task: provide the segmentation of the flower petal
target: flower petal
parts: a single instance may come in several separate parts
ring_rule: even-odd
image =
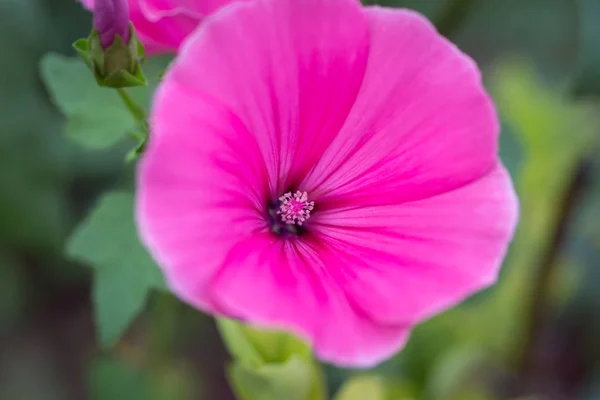
[[[267,229],[264,191],[267,179],[262,160],[253,156],[259,152],[252,151],[252,142],[235,117],[218,104],[211,104],[197,97],[175,81],[167,79],[157,92],[152,120],[152,135],[138,170],[137,201],[138,227],[143,241],[164,271],[168,282],[175,292],[193,304],[208,311],[214,311],[206,294],[205,284],[223,263],[232,247],[239,241]],[[243,162],[243,169],[237,166]]]
[[[146,8],[149,7],[144,0],[129,0],[129,17],[135,28],[137,36],[143,44],[147,54],[153,54],[169,52],[175,52],[187,36],[189,36],[198,25],[204,15],[199,16],[183,8],[175,8],[160,16],[150,13],[155,18],[149,18],[146,14]],[[80,0],[83,5],[89,10],[93,10],[94,6],[95,0]],[[209,4],[202,0],[193,2],[202,5]],[[222,3],[229,2],[233,0],[223,1]],[[211,6],[210,10],[214,11]]]
[[[181,12],[176,13],[157,20],[151,20],[146,16],[139,0],[130,0],[130,18],[134,25],[140,40],[146,46],[146,50],[151,53],[159,53],[177,50],[185,39],[193,32],[200,22],[199,17]]]
[[[186,14],[199,19],[212,13],[232,2],[232,0],[137,0],[145,16],[151,21],[157,21],[163,18],[175,16],[181,14]],[[244,0],[235,0],[239,2]]]
[[[94,5],[95,1],[96,0],[80,0],[80,1],[84,6],[86,8],[89,10],[93,10]]]
[[[518,204],[510,179],[504,168],[498,165],[493,171],[481,179],[456,190],[423,200],[396,205],[340,209],[319,214],[311,221],[320,240],[333,248],[332,257],[324,261],[329,271],[343,286],[351,302],[380,323],[412,325],[458,303],[471,294],[490,285],[495,281],[518,218]]]
[[[369,59],[364,79],[356,102],[343,128],[304,183],[304,190],[314,194],[321,208],[355,204],[394,204],[399,202],[416,200],[457,188],[484,175],[494,166],[497,150],[498,122],[491,100],[482,87],[479,72],[474,62],[438,33],[425,18],[412,11],[380,8],[367,8],[371,37]]]
[[[268,234],[256,236],[238,244],[211,285],[213,297],[221,310],[226,310],[228,314],[267,328],[284,329],[294,332],[311,343],[317,356],[322,360],[345,366],[360,367],[371,367],[394,354],[405,344],[410,331],[406,326],[382,326],[365,317],[349,303],[343,291],[328,273],[328,266],[323,264],[318,243],[311,243],[310,239],[282,241]]]
[[[363,76],[368,48],[367,22],[358,2],[354,0],[257,0],[233,4],[205,21],[195,35],[185,45],[170,77],[198,92],[213,98],[231,110],[254,136],[269,169],[272,196],[278,196],[291,187],[296,187],[307,172],[337,134],[353,104]]]

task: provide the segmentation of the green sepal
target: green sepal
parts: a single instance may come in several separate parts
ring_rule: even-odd
[[[105,50],[101,45],[99,35],[97,30],[93,29],[87,39],[79,39],[73,45],[76,51],[92,71],[99,86],[114,88],[121,88],[143,86],[147,86],[148,82],[143,73],[141,66],[144,62],[145,52],[143,46],[136,36],[134,27],[130,23],[130,38],[129,43],[125,43],[118,34],[109,48]]]
[[[90,70],[93,70],[93,61],[91,58],[90,46],[89,42],[89,38],[81,38],[73,43],[73,48],[77,51],[78,55],[82,58]]]
[[[121,88],[143,86],[147,86],[147,81],[140,68],[135,75],[125,70],[116,71],[105,78],[101,84],[103,86],[113,88]]]

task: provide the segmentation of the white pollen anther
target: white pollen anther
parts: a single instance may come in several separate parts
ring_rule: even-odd
[[[296,224],[300,226],[310,218],[310,213],[314,207],[314,201],[309,202],[308,197],[306,192],[296,191],[293,195],[292,192],[288,192],[279,197],[280,205],[279,209],[276,214],[281,215],[281,220],[287,224]]]

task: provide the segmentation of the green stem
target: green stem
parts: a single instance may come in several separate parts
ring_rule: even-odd
[[[131,97],[126,91],[126,90],[122,88],[118,88],[117,91],[119,95],[136,121],[138,121],[145,129],[147,132],[147,118],[145,110],[137,104],[135,102]]]

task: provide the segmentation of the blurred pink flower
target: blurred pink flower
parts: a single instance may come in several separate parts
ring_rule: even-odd
[[[284,328],[310,341],[318,358],[343,366],[371,366],[392,355],[404,345],[412,326],[462,301],[467,296],[494,283],[517,221],[518,205],[509,176],[497,158],[498,121],[492,102],[482,87],[476,64],[440,35],[426,19],[412,11],[362,6],[355,0],[258,0],[233,5],[207,19],[186,44],[157,92],[151,118],[151,139],[138,171],[137,215],[141,237],[163,270],[173,292],[192,305],[210,313],[234,317],[263,327]]]
[[[198,25],[202,19],[233,0],[129,0],[129,16],[135,27],[138,37],[145,47],[147,53],[153,53],[176,52],[183,41]],[[79,0],[90,10],[94,9],[95,0]]]

